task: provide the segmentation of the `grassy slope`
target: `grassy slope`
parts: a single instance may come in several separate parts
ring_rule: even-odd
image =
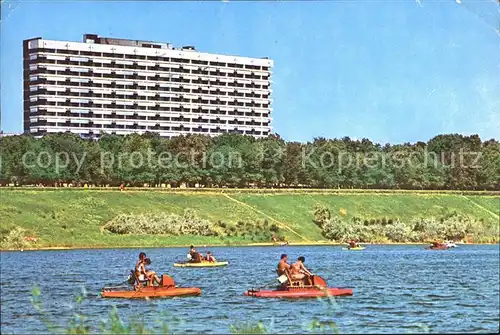
[[[500,197],[493,197],[471,196],[467,196],[467,198],[481,207],[483,207],[496,215],[497,219],[500,214]]]
[[[348,217],[356,216],[366,218],[379,218],[383,217],[407,219],[424,216],[439,216],[448,213],[456,212],[473,216],[479,219],[481,218],[489,222],[496,222],[495,218],[489,213],[476,206],[470,201],[460,196],[455,195],[397,194],[387,195],[366,194],[350,195],[262,195],[258,196],[245,194],[233,197],[260,209],[278,220],[289,223],[298,232],[317,240],[321,238],[320,229],[310,224],[313,216],[313,209],[315,205],[324,205],[331,209],[333,214],[340,214],[340,209],[346,209]],[[476,196],[468,198],[492,211],[500,199],[499,197]]]
[[[14,191],[0,190],[0,218],[3,229],[16,225],[28,229],[40,238],[39,246],[155,246],[220,243],[234,243],[251,242],[234,237],[230,241],[206,237],[120,236],[100,233],[100,227],[119,213],[170,212],[181,214],[185,208],[194,208],[200,216],[212,220],[235,221],[239,219],[267,218],[263,215],[220,194],[150,192],[73,190],[43,191],[18,190]],[[407,219],[420,216],[435,216],[454,211],[484,219],[493,224],[499,220],[481,206],[497,214],[500,197],[484,196],[437,195],[425,194],[347,194],[343,195],[307,194],[260,194],[239,193],[230,195],[231,198],[244,202],[277,220],[288,225],[300,235],[312,241],[323,240],[320,231],[312,222],[312,212],[315,204],[325,204],[335,213],[342,208],[347,210],[347,216],[358,216],[370,218],[389,217]],[[301,239],[289,231],[284,232],[291,241],[300,241]]]
[[[47,192],[33,191],[10,191],[1,193],[0,214],[2,226],[7,228],[13,225],[17,225],[32,231],[38,236],[42,238],[40,243],[46,245],[71,246],[120,245],[153,246],[174,244],[205,243],[212,242],[211,238],[196,237],[193,242],[191,237],[125,236],[119,236],[107,234],[101,234],[100,227],[119,213],[141,213],[164,212],[182,214],[184,208],[194,208],[199,215],[214,221],[219,220],[235,221],[240,218],[253,218],[260,217],[252,211],[228,200],[221,195],[213,196],[158,193],[102,191],[98,192],[86,191],[51,191]]]

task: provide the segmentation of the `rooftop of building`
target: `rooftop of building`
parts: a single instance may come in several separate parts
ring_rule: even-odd
[[[83,34],[83,43],[100,44],[113,45],[128,46],[139,47],[152,48],[165,49],[176,50],[171,43],[163,43],[151,41],[140,40],[136,40],[117,38],[104,37],[93,34]],[[191,50],[195,51],[195,48],[192,46],[185,46],[178,49],[187,50]]]
[[[83,35],[83,43],[91,44],[108,45],[112,45],[128,47],[136,47],[158,49],[163,49],[174,50],[203,53],[199,51],[193,46],[189,45],[180,47],[175,47],[170,43],[158,42],[142,40],[137,40],[117,38],[105,37],[100,36],[96,34],[87,34],[89,33]],[[25,40],[25,41],[40,40],[43,38],[41,37],[36,37]],[[259,57],[259,59],[265,60],[269,60],[269,57]]]

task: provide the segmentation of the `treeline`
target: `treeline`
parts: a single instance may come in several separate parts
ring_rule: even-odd
[[[1,184],[50,186],[61,183],[86,184],[100,186],[109,185],[150,186],[163,185],[196,187],[276,187],[333,188],[422,189],[500,190],[500,143],[493,139],[482,142],[478,135],[466,136],[455,134],[436,136],[426,143],[422,142],[391,145],[374,143],[367,139],[353,140],[347,137],[340,139],[317,138],[308,143],[288,142],[275,135],[260,139],[237,134],[226,134],[215,137],[200,135],[177,136],[171,139],[160,138],[157,134],[148,133],[122,136],[104,134],[99,141],[83,139],[70,133],[59,133],[37,138],[27,135],[0,137],[1,170],[0,179]]]

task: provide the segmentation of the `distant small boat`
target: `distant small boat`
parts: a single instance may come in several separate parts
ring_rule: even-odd
[[[356,251],[366,250],[365,249],[367,248],[360,246],[356,247],[347,247],[343,248],[343,250]]]
[[[443,243],[439,244],[435,244],[424,248],[424,249],[429,250],[446,250],[450,248],[450,247]]]
[[[192,267],[196,268],[207,267],[219,267],[226,266],[228,265],[228,261],[216,262],[208,262],[204,261],[199,263],[192,262],[178,263],[174,263],[174,267]]]

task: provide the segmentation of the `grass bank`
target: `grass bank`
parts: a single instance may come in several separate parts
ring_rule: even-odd
[[[370,218],[392,217],[407,220],[422,217],[437,217],[454,212],[481,220],[490,225],[499,225],[500,194],[479,195],[475,193],[397,192],[358,192],[350,191],[293,192],[289,190],[282,192],[260,192],[240,190],[236,192],[221,192],[217,190],[193,191],[164,191],[128,190],[121,192],[116,190],[72,189],[5,189],[0,189],[0,217],[3,234],[16,227],[25,229],[28,235],[38,238],[32,246],[41,248],[56,247],[72,247],[76,248],[95,247],[160,247],[195,244],[200,245],[237,245],[261,242],[246,236],[217,237],[209,236],[117,235],[102,230],[102,226],[120,214],[181,214],[188,208],[196,211],[197,215],[212,222],[236,222],[240,220],[265,220],[280,227],[282,234],[291,242],[311,243],[325,241],[320,228],[312,222],[314,207],[320,205],[328,207],[334,214],[341,213],[345,218],[356,217]]]

